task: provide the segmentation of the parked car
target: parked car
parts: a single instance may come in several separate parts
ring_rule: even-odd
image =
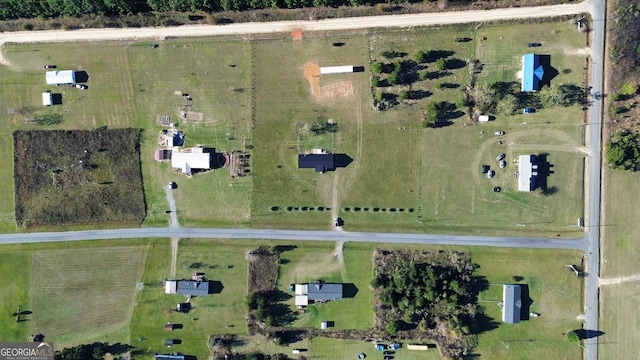
[[[339,227],[343,225],[344,223],[344,221],[340,218],[335,218],[334,221],[334,225],[335,227]]]
[[[493,192],[496,192],[497,193],[501,191],[501,187],[497,186],[493,187]]]
[[[505,168],[506,166],[506,161],[503,160],[499,162],[499,167],[501,168]]]
[[[488,173],[490,169],[490,166],[488,165],[482,165],[481,168],[481,173],[484,174]]]
[[[487,174],[487,178],[491,179],[492,178],[495,176],[495,171],[493,170],[489,170]]]
[[[88,89],[88,86],[83,84],[76,84],[75,87],[79,89],[85,90]]]
[[[535,113],[535,109],[533,108],[526,107],[525,109],[524,107],[523,113],[527,114],[534,113]]]
[[[57,68],[57,65],[51,64],[47,64],[49,65],[44,65],[44,69],[53,69]]]
[[[395,354],[395,351],[384,351],[383,354],[386,355],[391,355]]]
[[[506,155],[503,153],[499,154],[496,158],[496,161],[500,161],[504,159],[505,159]]]
[[[539,47],[543,45],[540,43],[528,43],[528,47]]]
[[[503,131],[498,131],[494,132],[494,135],[497,136],[501,136],[505,135],[505,132]]]

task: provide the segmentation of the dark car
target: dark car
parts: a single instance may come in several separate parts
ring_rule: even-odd
[[[384,360],[392,360],[395,358],[392,356],[384,356]]]
[[[386,355],[392,355],[396,353],[393,351],[384,351],[383,354]]]
[[[497,192],[496,193],[501,191],[501,187],[497,186],[493,187],[493,192]]]
[[[340,227],[344,225],[344,221],[340,218],[335,218],[334,220],[334,224],[336,227]]]
[[[528,43],[528,47],[539,47],[543,45],[540,43]]]
[[[488,173],[490,169],[490,166],[488,165],[482,165],[481,168],[481,173],[484,174]]]
[[[57,65],[50,64],[48,65],[44,65],[44,69],[53,69],[57,68]]]

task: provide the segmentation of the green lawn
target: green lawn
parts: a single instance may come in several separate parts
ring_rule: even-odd
[[[204,359],[210,356],[207,341],[209,335],[222,333],[235,334],[246,334],[245,320],[246,312],[245,304],[247,267],[244,253],[252,248],[248,242],[236,241],[216,241],[215,245],[208,240],[182,240],[179,245],[179,252],[177,264],[177,279],[190,278],[193,271],[204,272],[209,280],[222,283],[222,292],[190,300],[194,309],[187,314],[175,312],[176,304],[185,300],[183,295],[166,295],[161,281],[170,276],[171,250],[168,242],[155,244],[151,247],[144,276],[145,288],[137,297],[131,329],[131,344],[146,353],[178,351]],[[163,324],[168,322],[182,324],[184,328],[168,333],[163,330]],[[180,339],[183,343],[170,349],[163,346],[163,341],[170,338]],[[202,267],[195,269],[189,267],[195,263],[201,263]]]
[[[0,275],[4,280],[5,284],[3,289],[0,293],[0,312],[6,316],[0,317],[0,337],[6,341],[27,341],[29,322],[25,322],[15,323],[15,317],[9,315],[16,313],[19,305],[21,311],[34,311],[29,302],[29,279],[31,275],[31,257],[27,252],[17,251],[5,251],[0,254]],[[23,317],[28,320],[32,315]]]
[[[346,284],[345,298],[323,304],[314,304],[309,306],[305,314],[300,314],[292,326],[301,327],[318,328],[321,321],[334,321],[334,329],[367,329],[373,327],[372,294],[370,284],[372,273],[372,264],[371,260],[374,248],[372,244],[346,244],[343,250],[344,261],[340,261],[335,255],[336,248],[334,243],[307,243],[299,245],[296,242],[296,248],[281,254],[281,259],[286,259],[280,267],[279,290],[289,292],[289,284],[313,282],[319,280]],[[294,301],[293,297],[288,302],[294,312]]]
[[[357,359],[357,353],[364,353],[367,359],[382,359],[382,352],[375,349],[372,342],[349,340],[343,340],[324,338],[315,338],[308,341],[308,354],[311,359],[332,360]],[[406,344],[403,344],[403,348],[396,350],[394,356],[396,359],[409,360],[432,360],[441,359],[439,352],[435,347],[431,348],[427,351],[417,351],[405,349]],[[414,342],[422,344],[430,344],[427,342]]]

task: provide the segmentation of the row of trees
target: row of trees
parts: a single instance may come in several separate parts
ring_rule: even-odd
[[[640,170],[640,136],[638,133],[628,132],[617,133],[606,145],[606,158],[609,165],[616,169],[631,171],[636,171]]]
[[[172,11],[185,12],[211,12],[220,11],[274,8],[284,8],[356,6],[390,2],[397,3],[402,2],[397,0],[388,1],[374,0],[43,0],[37,1],[15,0],[5,0],[0,2],[0,20],[23,18],[70,16],[79,16],[83,15],[100,16],[128,15],[153,11],[164,12]]]

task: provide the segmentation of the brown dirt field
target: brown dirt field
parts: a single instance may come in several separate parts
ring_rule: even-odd
[[[248,289],[249,293],[254,293],[275,290],[279,272],[278,259],[278,254],[271,254],[268,248],[264,247],[260,247],[247,253],[248,267]]]
[[[305,78],[309,83],[311,88],[311,92],[314,97],[317,101],[321,99],[321,92],[319,83],[320,75],[320,67],[316,62],[312,61],[307,61],[302,67],[303,73]]]

